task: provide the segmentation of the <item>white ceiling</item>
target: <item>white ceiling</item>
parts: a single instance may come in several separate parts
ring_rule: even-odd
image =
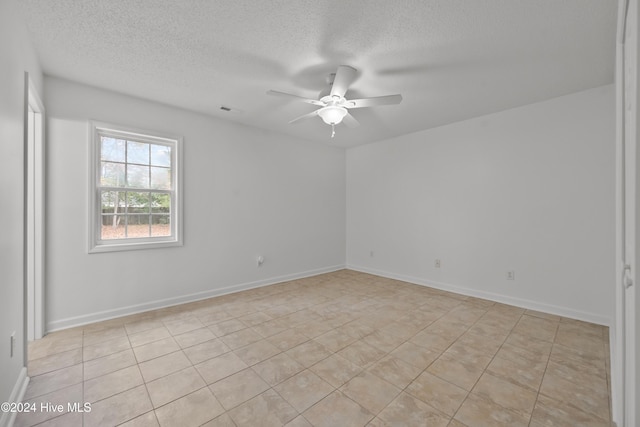
[[[409,133],[614,82],[616,0],[288,0],[20,0],[26,21],[46,74],[165,103],[217,117],[328,144],[351,146]],[[351,110],[362,126],[351,130],[339,124],[335,140],[330,139],[330,127],[317,118],[289,126],[288,121],[317,108],[312,105],[266,95],[269,88],[315,99],[325,84],[325,77],[341,64],[351,65],[360,71],[346,98],[402,94],[404,99],[400,105]],[[229,113],[220,110],[221,104],[240,111]]]

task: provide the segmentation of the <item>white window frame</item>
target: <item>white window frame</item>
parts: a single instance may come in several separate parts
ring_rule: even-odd
[[[182,232],[182,137],[170,135],[123,126],[91,121],[89,125],[89,193],[89,212],[88,253],[98,253],[172,247],[183,245]],[[101,153],[100,142],[103,135],[113,136],[122,139],[146,143],[168,145],[172,146],[172,172],[171,207],[170,215],[171,235],[160,237],[114,239],[101,240],[102,213],[100,191],[104,188],[99,186]],[[124,186],[121,190],[127,190]]]

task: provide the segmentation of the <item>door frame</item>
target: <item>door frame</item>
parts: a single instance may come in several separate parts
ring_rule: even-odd
[[[44,287],[45,275],[45,201],[45,110],[44,105],[35,86],[28,73],[25,73],[25,176],[25,284],[25,347],[27,342],[41,338],[45,335],[45,312],[44,305],[45,291]]]

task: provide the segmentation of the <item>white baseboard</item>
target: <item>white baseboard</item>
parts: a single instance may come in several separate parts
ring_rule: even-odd
[[[274,277],[251,282],[238,284],[222,288],[218,288],[190,294],[123,307],[89,314],[51,321],[47,323],[47,332],[52,332],[60,330],[125,316],[167,307],[196,301],[250,289],[257,288],[287,281],[309,277],[340,270],[345,268],[345,264],[341,264],[322,268]]]
[[[20,371],[16,382],[13,388],[10,396],[7,402],[12,403],[17,403],[21,402],[23,398],[27,388],[29,382],[29,378],[27,375],[27,368],[23,367]],[[10,427],[14,424],[17,413],[15,412],[0,412],[0,427]]]
[[[403,281],[419,285],[430,287],[437,289],[489,300],[496,302],[517,306],[523,308],[547,313],[569,318],[588,322],[609,327],[612,325],[613,319],[600,315],[540,302],[497,294],[436,281],[427,280],[410,276],[378,270],[370,268],[355,265],[347,264],[346,268],[352,270]]]

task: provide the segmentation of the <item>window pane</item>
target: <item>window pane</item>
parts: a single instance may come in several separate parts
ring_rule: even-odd
[[[165,194],[151,193],[151,213],[165,213],[167,214],[171,212],[170,206],[171,198],[169,194]]]
[[[170,219],[170,215],[152,215],[151,234],[152,237],[169,236],[171,235]]]
[[[120,213],[124,213],[125,199],[125,192],[102,191],[101,194],[101,222],[100,239],[104,240],[109,239],[114,239],[125,238],[125,216]]]
[[[103,136],[101,139],[101,159],[104,160],[118,162],[125,162],[125,145],[127,143],[123,140]]]
[[[171,169],[162,167],[151,167],[151,188],[156,189],[160,189],[171,190]]]
[[[149,226],[149,215],[128,215],[127,236],[129,238],[140,238],[149,237],[150,233]]]
[[[103,240],[116,239],[123,239],[126,237],[125,232],[125,215],[104,215],[103,218],[103,222],[101,228],[101,234],[100,238]],[[114,217],[116,219],[114,222]]]
[[[155,166],[160,166],[171,167],[171,147],[168,146],[151,144],[150,146],[151,154],[151,164]]]
[[[148,165],[149,163],[149,144],[145,143],[135,142],[131,141],[127,141],[127,162]]]
[[[143,166],[133,165],[127,164],[127,186],[131,187],[142,188],[149,188],[149,166]]]
[[[150,209],[149,198],[149,193],[143,192],[127,192],[127,214],[148,214]]]
[[[121,163],[103,162],[101,164],[101,172],[100,185],[105,186],[112,186],[117,187],[124,186],[125,182],[125,165]]]

